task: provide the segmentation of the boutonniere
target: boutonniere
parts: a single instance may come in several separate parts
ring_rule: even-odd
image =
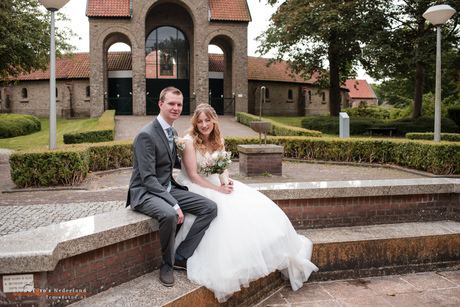
[[[184,142],[183,138],[176,136],[174,136],[174,142],[176,147],[176,151],[179,152],[181,152],[185,147],[185,140]]]

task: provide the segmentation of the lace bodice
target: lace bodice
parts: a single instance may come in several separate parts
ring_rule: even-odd
[[[177,181],[182,184],[187,185],[190,180],[182,158],[181,166],[181,170],[178,176]],[[210,153],[207,152],[203,155],[199,150],[195,150],[196,156],[197,170],[199,171],[201,167],[202,164],[206,162],[206,160],[210,157]],[[199,173],[202,177],[211,182],[217,185],[220,185],[220,181],[219,176],[218,174],[207,175]],[[184,137],[184,140],[188,140],[192,142],[193,145],[193,138],[189,135],[188,135]],[[186,146],[190,146],[190,143],[187,143]]]

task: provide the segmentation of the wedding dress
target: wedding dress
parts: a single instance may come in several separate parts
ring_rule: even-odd
[[[212,222],[194,253],[187,261],[187,275],[191,281],[204,286],[214,293],[219,302],[224,302],[236,292],[241,290],[241,286],[248,287],[250,282],[268,275],[277,270],[281,271],[290,281],[291,286],[294,291],[300,288],[312,272],[319,269],[310,261],[312,252],[312,244],[310,240],[303,236],[297,234],[290,221],[281,209],[267,197],[259,192],[238,181],[234,180],[234,191],[229,194],[224,194],[211,189],[205,188],[191,182],[183,164],[182,168],[177,178],[177,182],[188,187],[190,191],[199,194],[216,202],[218,207],[218,215]],[[186,213],[183,225],[176,236],[176,247],[185,237],[193,222],[195,216]],[[212,184],[220,185],[219,174],[202,176]],[[201,163],[209,157],[209,152],[204,156],[196,150],[198,171]]]

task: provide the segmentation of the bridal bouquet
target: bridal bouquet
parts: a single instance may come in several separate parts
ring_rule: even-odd
[[[231,153],[224,150],[220,151],[214,151],[205,161],[200,164],[200,172],[205,175],[216,174],[223,174],[224,171],[230,167],[231,159]],[[221,178],[226,185],[228,182],[227,178]]]

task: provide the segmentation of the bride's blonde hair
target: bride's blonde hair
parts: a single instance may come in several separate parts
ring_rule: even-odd
[[[198,118],[203,112],[210,120],[213,124],[213,129],[209,136],[209,141],[212,145],[213,151],[220,150],[224,150],[224,145],[221,134],[219,126],[217,119],[218,117],[214,109],[209,104],[203,103],[196,107],[194,114],[191,120],[192,127],[190,128],[189,135],[193,138],[193,142],[195,149],[198,149],[203,155],[207,149],[204,143],[203,136],[199,131],[197,126]]]

